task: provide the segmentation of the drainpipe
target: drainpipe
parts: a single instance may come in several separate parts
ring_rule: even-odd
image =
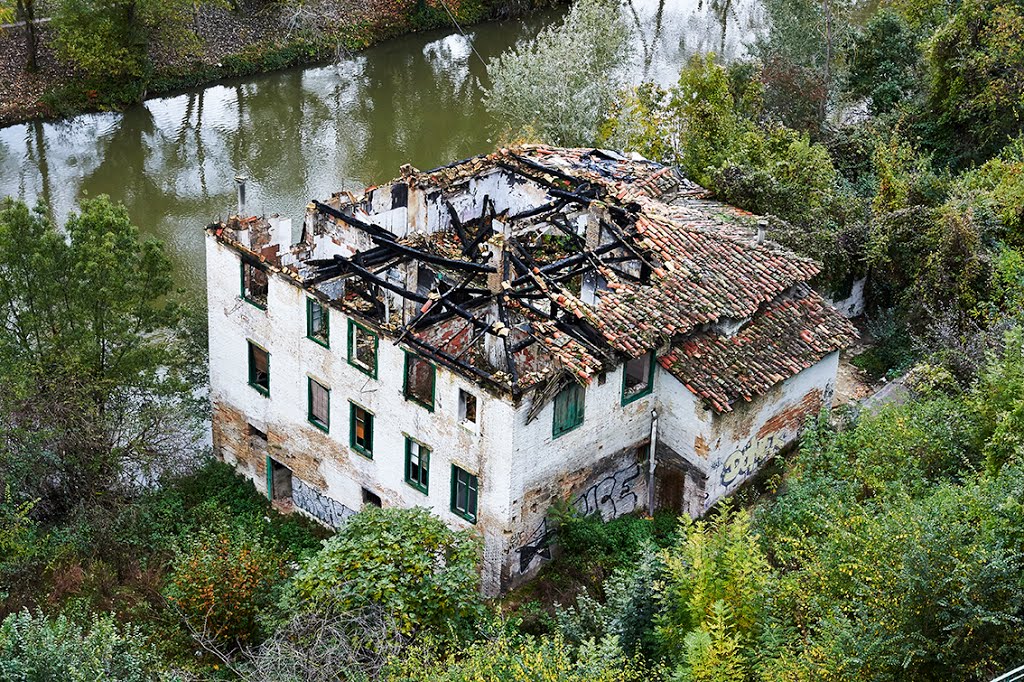
[[[239,174],[234,177],[237,188],[238,218],[242,218],[244,217],[246,198],[246,185],[248,178],[247,176]]]
[[[657,437],[658,415],[657,410],[652,410],[651,415],[652,415],[649,453],[649,472],[648,495],[648,513],[653,517],[654,507],[655,483],[654,475],[656,466],[656,455]]]

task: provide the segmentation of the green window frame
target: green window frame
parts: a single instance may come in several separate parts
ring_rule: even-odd
[[[307,298],[307,338],[327,348],[330,348],[329,339],[330,334],[329,315],[329,309],[318,300],[313,298]]]
[[[654,387],[655,365],[655,355],[652,351],[624,363],[622,369],[622,389],[621,402],[622,406],[651,394]],[[631,376],[635,377],[637,369],[643,370],[645,367],[647,372],[646,383],[636,383],[631,386]]]
[[[403,388],[403,394],[406,399],[420,405],[433,412],[435,403],[436,379],[436,367],[423,357],[405,350],[405,358]]]
[[[240,263],[240,291],[242,299],[260,310],[267,310],[269,289],[269,276],[265,269],[255,264],[242,259]]]
[[[348,332],[347,355],[349,364],[375,379],[378,374],[378,354],[379,338],[377,334],[364,326],[350,319],[348,323]],[[364,335],[372,339],[372,363],[367,361],[360,357],[360,353],[369,349],[369,345],[363,345],[358,335]]]
[[[350,446],[357,452],[371,459],[373,458],[373,438],[374,416],[372,412],[350,400]]]
[[[307,388],[308,404],[307,419],[315,426],[325,432],[329,432],[330,424],[330,388],[311,377],[307,377]]]
[[[250,386],[265,396],[270,396],[270,354],[268,350],[250,340],[247,340],[248,382]]]
[[[451,479],[451,512],[472,523],[476,523],[479,487],[478,477],[453,464]]]
[[[553,433],[553,438],[557,438],[579,427],[584,422],[585,410],[585,389],[580,385],[573,382],[564,387],[554,398]]]
[[[428,495],[429,479],[429,467],[431,448],[406,435],[405,440],[405,480],[410,486],[423,493]]]

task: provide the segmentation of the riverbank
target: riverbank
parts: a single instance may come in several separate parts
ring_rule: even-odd
[[[148,99],[230,78],[269,72],[295,66],[328,63],[345,54],[406,34],[452,25],[451,15],[416,2],[417,9],[396,12],[393,0],[321,0],[301,13],[280,3],[253,12],[237,12],[206,4],[188,28],[196,35],[191,47],[171,49],[164,41],[154,41],[149,48],[146,76],[125,80],[87,78],[72,64],[62,60],[54,46],[56,31],[53,23],[39,23],[38,71],[26,71],[28,51],[24,31],[18,27],[0,28],[0,127],[37,119],[57,119],[92,111],[117,110]],[[474,3],[463,3],[454,10],[461,23],[469,24],[490,20],[508,18],[555,5],[565,0],[485,0]]]

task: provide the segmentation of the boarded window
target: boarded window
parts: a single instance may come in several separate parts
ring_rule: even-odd
[[[353,449],[368,457],[372,457],[373,443],[373,414],[360,406],[350,402],[350,444]]]
[[[364,327],[351,320],[349,322],[348,357],[349,363],[372,377],[376,378],[377,372],[377,362],[378,336]]]
[[[405,371],[404,394],[407,400],[411,400],[433,411],[434,405],[435,368],[432,363],[416,355],[407,352],[405,358]]]
[[[268,351],[250,341],[248,343],[248,380],[250,385],[257,390],[265,395],[269,394],[270,387],[269,370],[269,363],[270,355]]]
[[[457,466],[453,465],[452,470],[451,503],[451,511],[469,521],[475,523],[477,519],[478,478]]]
[[[637,358],[630,360],[624,366],[622,397],[623,404],[649,394],[653,387],[652,373],[653,369],[653,353],[647,353]]]
[[[329,346],[329,313],[326,307],[321,303],[314,299],[307,299],[307,337],[325,346]]]
[[[430,448],[406,436],[405,480],[409,485],[426,494],[428,492]]]
[[[461,389],[459,391],[459,418],[461,422],[468,424],[476,424],[477,420],[477,401],[476,396]]]
[[[571,382],[556,395],[554,402],[553,437],[557,437],[574,429],[582,424],[584,420],[584,399],[585,393],[583,387]]]
[[[325,431],[329,431],[330,397],[330,390],[323,385],[311,378],[308,378],[308,419],[316,426]]]
[[[241,265],[241,286],[243,299],[260,308],[266,309],[268,293],[268,277],[266,271],[260,267],[243,261]]]

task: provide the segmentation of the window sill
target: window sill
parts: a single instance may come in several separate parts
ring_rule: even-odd
[[[435,409],[435,405],[431,402],[432,403],[427,403],[420,400],[414,397],[409,395],[403,394],[406,401],[413,403],[428,410],[429,412],[433,413]]]
[[[427,488],[418,485],[408,480],[404,480],[407,486],[425,495],[429,495]]]
[[[349,365],[355,368],[364,374],[374,379],[377,379],[377,373],[375,368],[368,368],[365,366],[350,359],[348,361]]]
[[[477,517],[459,511],[454,509],[450,509],[451,513],[461,519],[475,525],[477,522]]]
[[[638,393],[630,396],[622,395],[621,400],[621,405],[624,406],[631,403],[651,395],[653,392],[653,386],[650,386]]]
[[[268,307],[267,303],[261,303],[249,298],[242,296],[242,300],[252,306],[262,311],[267,311]]]
[[[329,433],[329,426],[323,423],[318,420],[312,418],[308,418],[308,422],[315,427],[325,433]]]
[[[321,346],[325,348],[330,349],[329,341],[313,336],[307,335],[306,338]]]
[[[373,461],[373,456],[372,452],[366,451],[354,445],[350,445],[350,449],[357,454],[364,458]]]
[[[265,397],[269,397],[270,393],[269,389],[259,385],[249,382],[248,385],[259,393]]]

